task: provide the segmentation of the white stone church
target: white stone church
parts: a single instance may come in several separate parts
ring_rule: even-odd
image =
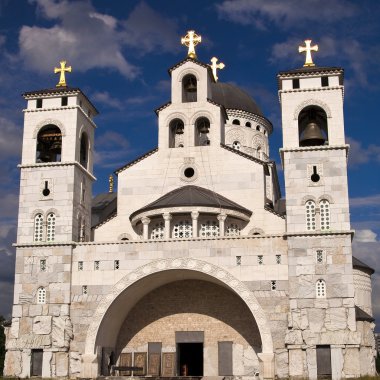
[[[199,61],[190,42],[189,56],[169,69],[171,80],[171,100],[156,110],[158,121],[158,147],[116,170],[118,191],[92,196],[96,108],[81,90],[66,86],[62,62],[60,83],[57,88],[27,92],[22,153],[15,284],[12,323],[7,329],[5,375],[25,378],[30,376],[95,378],[99,376],[176,377],[235,379],[316,378],[325,376],[337,379],[375,374],[375,345],[371,298],[371,268],[353,257],[351,246],[354,233],[350,225],[347,171],[349,148],[345,141],[343,110],[343,69],[336,67],[318,67],[311,62],[310,41],[305,41],[308,46],[306,64],[298,69],[280,72],[277,77],[282,116],[283,146],[280,151],[285,180],[285,198],[281,195],[276,166],[269,153],[269,141],[273,126],[250,96],[234,85],[216,81],[216,67]]]

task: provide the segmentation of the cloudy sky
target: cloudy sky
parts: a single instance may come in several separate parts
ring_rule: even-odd
[[[14,274],[14,248],[18,200],[19,175],[17,165],[20,161],[24,101],[20,94],[28,91],[54,87],[58,80],[52,71],[61,59],[66,59],[73,68],[73,73],[68,76],[68,85],[82,89],[98,108],[96,143],[95,194],[107,191],[109,174],[121,165],[157,146],[157,121],[153,110],[168,100],[170,83],[167,69],[186,57],[186,49],[178,43],[187,30],[194,29],[202,35],[203,43],[197,47],[198,59],[207,63],[215,55],[227,65],[219,74],[219,80],[236,84],[251,94],[274,125],[274,132],[271,138],[271,157],[278,162],[282,138],[276,76],[279,71],[301,67],[304,59],[297,52],[297,47],[308,37],[320,46],[314,59],[316,64],[322,66],[339,66],[345,68],[345,127],[347,139],[351,146],[349,161],[349,176],[352,225],[356,230],[353,254],[376,269],[373,297],[376,316],[380,322],[380,137],[379,131],[380,67],[380,1],[328,0],[256,0],[184,1],[178,0],[114,1],[0,0],[0,181],[0,314],[9,315],[12,301],[12,286]]]

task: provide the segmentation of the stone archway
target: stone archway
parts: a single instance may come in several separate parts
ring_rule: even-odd
[[[245,284],[236,278],[224,269],[213,264],[200,260],[189,258],[177,258],[173,259],[164,259],[155,261],[140,267],[123,277],[120,281],[116,283],[111,292],[102,299],[92,317],[92,321],[88,329],[86,339],[85,352],[82,357],[83,361],[82,377],[93,377],[98,375],[97,341],[101,332],[101,325],[112,323],[112,312],[115,316],[119,310],[117,306],[123,295],[128,289],[134,286],[139,282],[160,274],[165,274],[166,282],[171,282],[170,278],[176,273],[185,273],[191,277],[191,273],[202,276],[222,285],[232,291],[240,297],[247,306],[256,321],[260,334],[262,345],[262,353],[258,355],[262,363],[262,373],[273,373],[273,343],[270,328],[264,312],[253,293],[249,290]]]

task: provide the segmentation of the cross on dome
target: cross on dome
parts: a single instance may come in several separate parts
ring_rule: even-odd
[[[299,46],[299,53],[307,52],[306,53],[305,62],[303,66],[306,67],[316,66],[314,65],[312,58],[311,51],[313,51],[317,52],[318,50],[318,45],[311,46],[311,41],[313,40],[304,40],[306,47]]]
[[[188,31],[186,36],[181,38],[181,44],[187,46],[188,48],[188,57],[195,59],[197,58],[195,51],[195,46],[199,43],[201,42],[201,36],[196,34],[195,31],[191,30],[189,31]]]
[[[225,64],[221,62],[218,64],[217,65],[218,58],[214,57],[213,57],[211,59],[212,64],[210,65],[209,65],[212,69],[213,75],[216,82],[217,82],[218,78],[217,73],[217,69],[223,69],[225,66]]]
[[[72,66],[66,67],[66,61],[60,61],[60,68],[55,67],[54,69],[54,73],[60,73],[60,77],[59,82],[56,86],[57,87],[66,87],[67,85],[65,77],[65,72],[72,72]]]

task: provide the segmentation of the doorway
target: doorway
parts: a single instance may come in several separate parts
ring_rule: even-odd
[[[181,376],[203,376],[203,343],[177,343],[178,367],[178,374]]]
[[[41,377],[42,375],[42,368],[43,354],[43,350],[41,349],[32,349],[31,354],[31,376],[36,376]]]

